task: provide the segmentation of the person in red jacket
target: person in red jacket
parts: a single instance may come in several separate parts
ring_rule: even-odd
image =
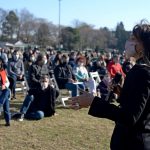
[[[113,78],[114,78],[116,74],[116,73],[120,73],[124,76],[122,77],[125,77],[125,73],[123,72],[121,64],[119,62],[119,58],[120,60],[119,55],[118,56],[117,54],[113,56],[113,60],[109,63],[107,68],[109,73],[110,73],[112,79]]]
[[[10,91],[8,87],[9,87],[9,82],[7,77],[6,72],[4,68],[4,63],[2,58],[0,56],[0,115],[3,110],[4,112],[4,117],[6,122],[5,126],[10,126],[10,121],[11,117],[10,116],[9,101],[10,95]]]

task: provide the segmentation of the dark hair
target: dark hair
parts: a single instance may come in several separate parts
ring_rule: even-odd
[[[68,57],[65,53],[64,55],[63,53],[62,58],[66,58],[67,60]]]
[[[14,54],[18,53],[20,51],[16,49],[15,49],[13,53]]]
[[[61,63],[61,59],[62,55],[61,53],[57,53],[54,59],[54,62],[60,64]]]
[[[45,55],[46,57],[46,54],[45,53],[41,53],[39,54],[38,54],[36,62],[42,61]]]
[[[143,56],[145,63],[150,64],[150,24],[148,23],[143,23],[143,20],[141,23],[136,25],[133,29],[133,34],[138,41],[141,42],[142,42],[144,48],[144,52],[143,55],[145,56]]]
[[[43,80],[48,79],[49,81],[49,76],[47,75],[42,75],[40,78],[40,80]]]
[[[114,54],[113,57],[114,58],[118,58],[120,56],[118,54]]]
[[[0,57],[0,61],[2,62],[0,66],[0,70],[3,70],[4,68],[4,61],[2,57]]]

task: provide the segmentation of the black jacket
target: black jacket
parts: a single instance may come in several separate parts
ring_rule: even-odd
[[[47,66],[48,65],[43,65],[41,66],[35,63],[36,64],[31,65],[29,69],[29,75],[28,73],[29,79],[28,80],[30,88],[38,88],[40,85],[40,81],[39,81],[42,75],[48,75],[49,77],[49,70]]]
[[[125,81],[120,97],[120,107],[117,106],[112,104],[109,104],[106,102],[97,97],[94,99],[89,111],[89,114],[96,117],[108,118],[116,122],[116,125],[112,136],[111,143],[111,149],[114,150],[150,150],[150,67],[143,65],[135,65],[128,73],[126,77]]]
[[[27,112],[28,113],[34,112],[40,110],[44,112],[44,116],[47,117],[45,116],[50,116],[54,114],[55,112],[55,104],[56,98],[57,98],[59,94],[58,91],[50,86],[47,89],[43,90],[41,88],[35,89],[31,89],[28,91],[29,95],[33,95],[34,97],[34,99],[29,108]]]
[[[64,89],[65,88],[65,84],[67,83],[69,78],[75,80],[75,77],[72,71],[72,68],[67,64],[61,64],[55,67],[57,68],[54,69],[54,73],[58,86],[60,89]]]

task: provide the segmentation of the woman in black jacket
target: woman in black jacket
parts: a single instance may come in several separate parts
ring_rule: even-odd
[[[44,117],[49,117],[55,115],[55,104],[56,100],[59,95],[59,91],[58,91],[50,85],[50,81],[48,76],[47,75],[43,75],[40,79],[40,81],[41,85],[38,88],[34,89],[30,89],[28,92],[27,96],[26,96],[24,101],[20,110],[20,113],[16,113],[12,115],[12,118],[17,119],[20,121],[23,121],[24,117],[27,119],[34,120],[39,120],[43,118]]]
[[[129,57],[136,57],[137,63],[128,73],[125,80],[120,96],[120,107],[109,103],[97,97],[93,97],[92,95],[86,93],[81,96],[72,99],[72,108],[77,109],[90,106],[89,112],[88,113],[93,116],[103,118],[107,118],[114,121],[116,123],[111,140],[111,145],[110,143],[111,150],[150,150],[150,25],[141,23],[137,25],[133,28],[132,36],[130,40],[126,42],[125,48],[126,50],[126,55]]]

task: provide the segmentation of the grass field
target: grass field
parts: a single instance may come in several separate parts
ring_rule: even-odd
[[[11,122],[11,127],[4,127],[5,121],[0,117],[0,150],[109,150],[110,139],[114,125],[114,123],[106,119],[95,118],[87,115],[88,109],[84,109],[76,111],[69,109],[64,108],[60,105],[56,105],[56,110],[58,114],[57,116],[49,117],[39,121],[31,121],[25,120],[21,122],[13,120]],[[20,94],[16,100],[11,101],[11,111],[18,111],[22,102],[23,98]]]

